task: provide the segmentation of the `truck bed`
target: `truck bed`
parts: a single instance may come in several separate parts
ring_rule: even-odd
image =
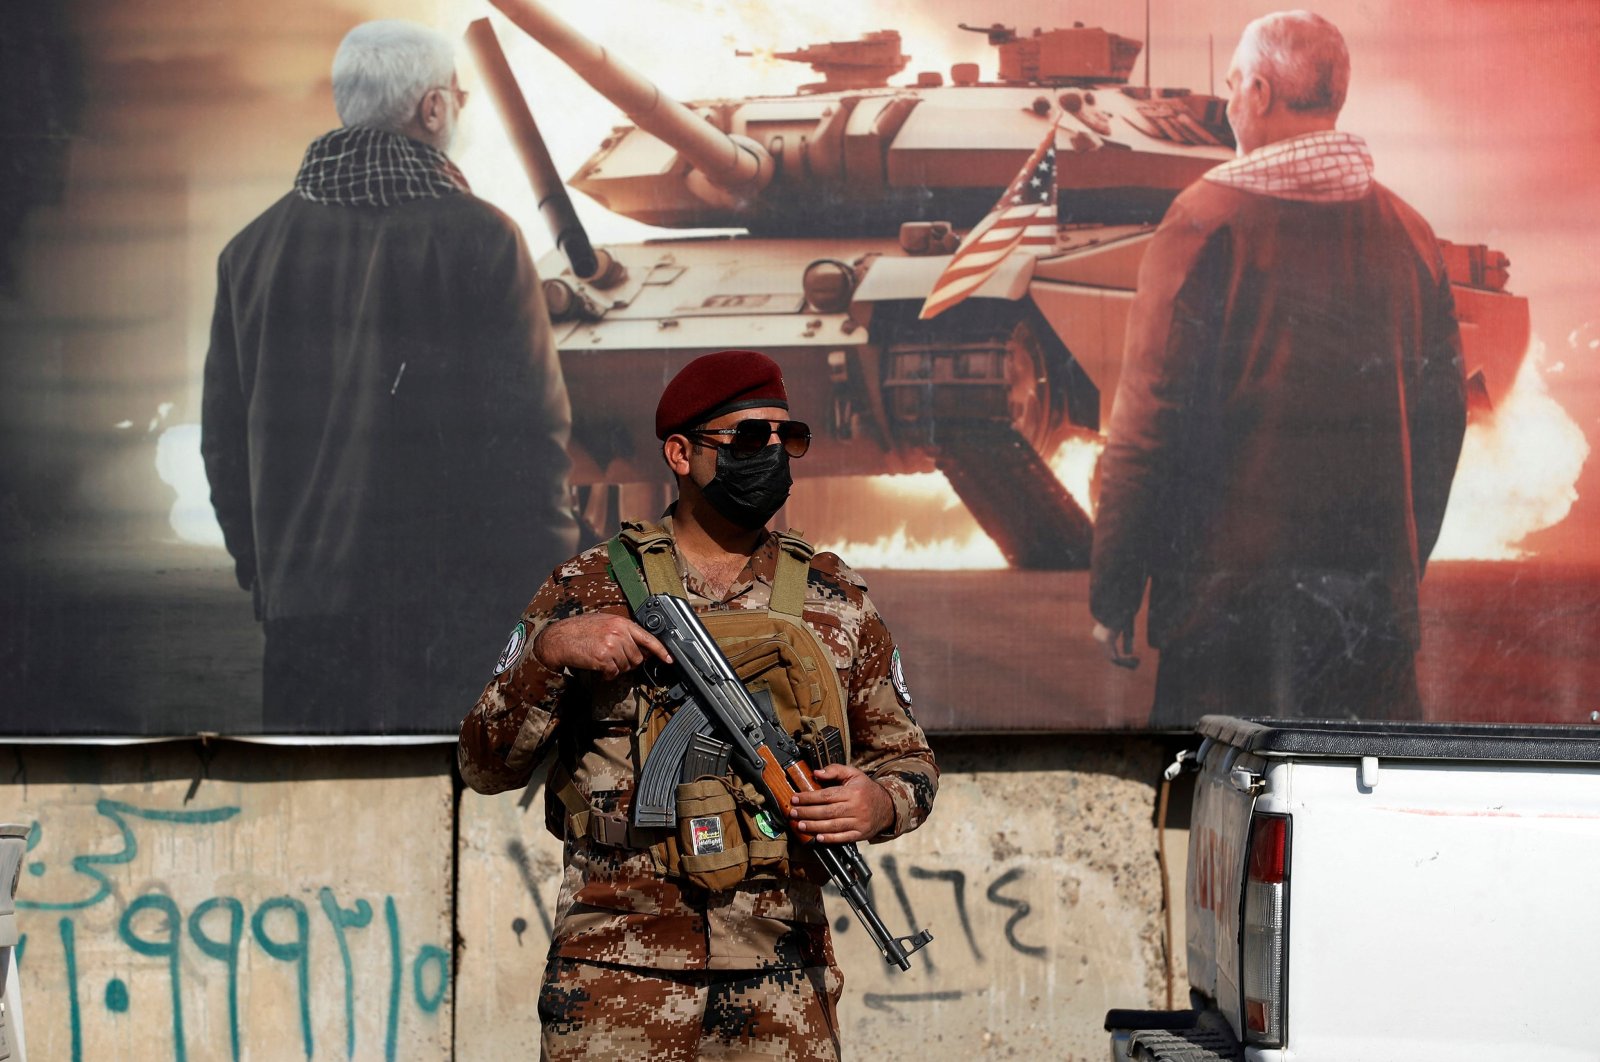
[[[1595,954],[1600,945],[1600,910],[1592,899],[1600,874],[1600,726],[1254,719],[1207,715],[1196,725],[1203,742],[1190,837],[1187,944],[1190,985],[1242,1040],[1250,983],[1282,985],[1281,1030],[1244,1052],[1249,1062],[1502,1062],[1507,1059],[1588,1060],[1600,1059],[1600,1008],[1594,1005]],[[1282,967],[1247,945],[1246,880],[1253,877],[1252,825],[1273,818],[1284,824],[1283,867],[1255,880],[1282,881]],[[1284,971],[1253,983],[1247,967]],[[1146,1058],[1183,1058],[1182,1053],[1146,1052]]]
[[[1264,756],[1385,757],[1408,759],[1521,762],[1600,762],[1600,726],[1328,720],[1245,719],[1233,716],[1209,715],[1200,719],[1195,730],[1206,738]]]

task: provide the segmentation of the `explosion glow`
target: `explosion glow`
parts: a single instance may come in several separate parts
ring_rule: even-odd
[[[1437,560],[1515,560],[1530,556],[1519,544],[1529,535],[1561,522],[1577,497],[1576,482],[1591,449],[1578,423],[1550,393],[1545,376],[1561,372],[1561,362],[1546,365],[1547,347],[1535,338],[1511,391],[1493,415],[1473,422],[1468,428],[1441,536],[1433,555]],[[860,567],[885,569],[980,570],[1006,567],[998,547],[965,514],[951,515],[966,526],[933,540],[918,540],[905,522],[890,533],[870,541],[844,543],[836,549]],[[1104,440],[1080,437],[1068,439],[1049,462],[1057,477],[1091,517],[1094,512],[1090,486]],[[944,510],[956,510],[961,504],[940,473],[877,477],[873,484],[887,502],[902,500],[938,501]]]
[[[971,531],[963,535],[926,542],[913,540],[908,536],[907,525],[903,523],[892,534],[867,542],[853,542],[830,548],[841,554],[854,566],[866,569],[943,570],[993,570],[1006,568],[1007,564],[998,546],[974,524]]]
[[[1074,499],[1092,519],[1095,512],[1095,500],[1092,488],[1093,479],[1098,462],[1105,445],[1103,438],[1085,435],[1067,438],[1048,463],[1056,476]]]
[[[1547,368],[1545,344],[1535,337],[1510,393],[1492,416],[1469,425],[1443,528],[1434,555],[1436,559],[1512,560],[1528,556],[1517,544],[1529,534],[1555,525],[1567,515],[1577,497],[1576,482],[1591,449],[1579,424],[1550,393],[1544,374],[1558,371],[1559,362]]]
[[[224,539],[210,502],[210,489],[200,452],[200,424],[184,423],[166,429],[158,438],[156,461],[158,475],[177,495],[169,514],[170,525],[181,541],[224,549]]]
[[[848,542],[833,548],[857,567],[873,569],[937,570],[993,570],[1008,567],[999,547],[981,530],[965,509],[941,472],[872,477],[869,481],[888,507],[897,501],[935,504],[950,517],[944,522],[945,534],[931,539],[913,538],[910,522],[902,522],[893,532],[869,541]],[[1092,516],[1093,510],[1090,485],[1104,441],[1096,437],[1084,436],[1067,439],[1047,464],[1077,502]]]

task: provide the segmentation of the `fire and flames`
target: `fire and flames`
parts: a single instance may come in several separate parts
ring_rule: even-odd
[[[1561,522],[1577,498],[1576,483],[1591,449],[1579,424],[1551,394],[1546,374],[1560,371],[1561,363],[1548,361],[1545,343],[1535,338],[1512,389],[1496,411],[1469,424],[1441,536],[1433,556],[1440,560],[1517,560],[1530,554],[1519,544],[1529,535]],[[999,569],[1007,566],[997,546],[960,507],[960,502],[939,472],[915,475],[874,477],[873,484],[890,510],[898,503],[934,504],[950,513],[937,537],[918,537],[910,520],[874,540],[843,542],[836,549],[861,568],[959,570]],[[1059,480],[1092,517],[1094,513],[1090,484],[1104,443],[1099,439],[1071,437],[1048,462]]]
[[[1515,560],[1529,555],[1519,544],[1529,535],[1561,522],[1577,499],[1576,482],[1591,449],[1581,427],[1551,393],[1545,374],[1560,371],[1560,362],[1549,364],[1546,345],[1535,337],[1510,393],[1492,415],[1469,424],[1441,535],[1433,557],[1443,560]]]
[[[836,550],[855,566],[863,568],[931,570],[971,570],[1002,569],[1008,566],[999,548],[966,511],[940,472],[871,477],[868,481],[891,511],[898,511],[910,505],[936,509],[941,514],[933,537],[918,537],[914,519],[902,521],[894,531],[869,541],[852,541],[839,545]],[[1080,436],[1068,438],[1047,463],[1077,503],[1092,517],[1094,508],[1091,485],[1096,465],[1105,443],[1098,437]]]

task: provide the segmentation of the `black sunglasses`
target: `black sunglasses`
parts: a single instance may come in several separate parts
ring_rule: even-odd
[[[765,448],[773,434],[777,435],[790,458],[801,458],[808,452],[811,436],[809,425],[798,421],[783,421],[775,423],[760,419],[745,419],[731,428],[687,430],[681,433],[692,438],[703,436],[731,436],[729,445],[734,455],[741,457],[753,456]],[[720,449],[722,444],[709,444]]]

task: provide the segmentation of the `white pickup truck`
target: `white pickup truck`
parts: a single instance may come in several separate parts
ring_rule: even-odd
[[[14,902],[30,827],[0,823],[0,1062],[24,1062],[20,1000],[20,986],[16,973],[15,948],[19,941]]]
[[[1114,1062],[1495,1062],[1600,1060],[1600,727],[1266,720],[1207,715],[1196,728],[1204,741],[1179,764],[1199,767],[1191,823],[1187,884],[1187,953],[1191,1011],[1110,1011],[1106,1020]]]

